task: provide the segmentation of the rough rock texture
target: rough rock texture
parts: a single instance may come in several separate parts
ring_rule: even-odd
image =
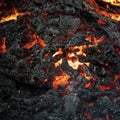
[[[15,7],[20,12],[30,12],[30,14],[26,14],[18,17],[16,21],[13,20],[0,23],[0,120],[119,120],[120,118],[120,51],[120,23],[98,13],[94,12],[92,7],[84,0],[27,0],[29,1],[23,0],[17,1],[1,0],[0,18],[4,17],[12,13],[12,8]],[[61,75],[64,71],[69,77],[67,85],[59,85],[57,89],[53,89],[53,83],[56,77]],[[83,64],[79,65],[78,69],[75,69],[68,64],[68,58],[73,61],[78,60]],[[62,64],[55,68],[55,62],[61,59],[62,57]],[[5,47],[1,47],[6,39],[5,45],[8,52],[2,53]],[[84,50],[79,52],[78,46],[85,46]],[[75,56],[71,58],[68,57],[68,53],[73,53]],[[55,53],[62,49],[62,54],[55,55]],[[85,39],[90,35],[92,35],[92,40]],[[98,23],[99,19],[102,20],[102,24]],[[88,67],[87,63],[91,63]],[[102,38],[101,42],[98,41]],[[103,6],[102,9],[106,9]]]

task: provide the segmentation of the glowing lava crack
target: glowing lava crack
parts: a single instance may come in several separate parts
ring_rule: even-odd
[[[18,12],[15,8],[13,11],[13,14],[6,17],[3,17],[0,21],[0,23],[6,22],[11,20],[15,20],[16,21],[19,16],[24,16],[22,15],[30,14],[30,12]]]

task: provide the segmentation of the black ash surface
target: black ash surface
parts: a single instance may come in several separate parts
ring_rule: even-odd
[[[2,5],[0,9],[1,10],[0,17],[5,16],[12,13],[11,8],[17,8],[17,11],[22,12],[30,11],[30,14],[26,14],[17,18],[17,22],[13,20],[1,23],[0,24],[0,39],[2,42],[2,38],[6,38],[6,46],[7,52],[3,54],[0,48],[0,120],[119,120],[120,118],[120,56],[119,52],[120,48],[120,23],[111,19],[89,11],[89,7],[85,1],[79,0],[32,0],[28,1],[24,0],[18,1],[0,0]],[[82,55],[77,56],[80,61],[84,65],[76,70],[69,66],[67,62],[67,56],[68,52],[76,53],[77,50],[71,50],[70,47],[81,46],[84,45],[89,46],[83,50],[86,56]],[[69,80],[69,86],[68,90],[64,85],[59,86],[59,90],[53,88],[54,76],[59,76],[62,70],[63,71],[70,76]],[[102,35],[104,40],[96,45],[92,40],[91,42],[86,40],[87,36],[91,35],[95,36],[91,39],[97,38],[98,40]],[[62,64],[55,68],[54,63],[60,59],[61,57],[63,60]],[[52,57],[59,49],[57,48],[62,48],[63,54]],[[31,43],[37,39],[37,42],[32,47],[26,47],[27,43]],[[79,73],[86,73],[92,78],[88,80]],[[98,24],[99,19],[103,20],[107,24]],[[90,63],[90,66],[85,65],[86,61]],[[44,40],[44,44],[38,42],[40,40]],[[9,8],[5,9],[9,4]],[[48,82],[45,82],[46,78]],[[0,45],[2,45],[1,41]]]

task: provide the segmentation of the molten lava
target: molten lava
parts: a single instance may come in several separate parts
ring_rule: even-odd
[[[85,88],[90,88],[91,84],[91,82],[89,82],[85,84]]]
[[[69,50],[74,50],[72,51],[76,50],[77,52],[76,53],[77,55],[81,55],[86,56],[86,55],[83,51],[86,47],[87,49],[87,45],[81,45],[83,46],[79,46],[69,47]]]
[[[15,8],[13,11],[13,14],[6,17],[3,17],[0,21],[0,23],[7,22],[5,21],[15,20],[16,21],[18,16],[22,16],[26,14],[30,14],[30,12],[18,12]]]
[[[73,57],[69,57],[73,55],[71,52],[70,56],[68,53],[68,60],[67,58],[68,65],[72,67],[73,69],[77,70],[80,65],[83,65],[83,63],[79,62],[79,61],[78,57],[74,55]]]
[[[97,38],[90,34],[86,39],[87,41],[92,42],[93,42],[93,44],[97,46],[99,43],[103,41],[104,36],[101,36],[101,37],[97,39]]]
[[[53,58],[58,55],[62,55],[63,53],[63,52],[62,48],[58,48],[58,51],[53,54],[52,56]],[[57,61],[58,62],[53,63],[55,67],[56,68],[60,66],[62,64],[63,60],[62,58]]]
[[[87,1],[93,8],[94,6],[94,11],[97,12],[97,13],[105,16],[117,21],[120,21],[120,14],[118,13],[107,12],[107,8],[106,10],[101,9],[99,5],[94,1],[96,0],[90,0],[92,1],[88,0]],[[112,0],[115,1],[117,0]],[[93,11],[92,9],[91,11]],[[109,1],[110,1],[111,0],[109,0]],[[111,1],[111,3],[112,3],[112,2]],[[119,5],[119,4],[118,3],[118,5]]]
[[[45,40],[43,40],[38,36],[35,34],[31,35],[29,35],[30,37],[33,41],[32,41],[28,43],[23,46],[24,49],[31,49],[35,44],[39,44],[41,47],[45,47],[46,45],[44,41]]]
[[[7,52],[6,43],[6,38],[5,37],[1,39],[0,52],[1,53],[3,54]]]
[[[69,66],[71,66],[71,67],[76,70],[78,69],[80,65],[83,65],[84,63],[83,63],[79,61],[79,58],[78,57],[79,55],[86,56],[86,54],[83,51],[85,48],[87,48],[87,45],[82,45],[82,46],[74,46],[74,47],[72,46],[72,47],[69,47],[69,51],[71,51],[71,52],[69,52],[67,53],[67,62]],[[73,51],[73,52],[72,51]],[[74,52],[75,51],[75,52]]]
[[[58,51],[53,54],[52,57],[54,57],[58,55],[62,55],[63,53],[62,49],[60,48],[59,47]]]
[[[108,24],[104,21],[100,19],[98,19],[98,24],[101,25],[106,25]]]
[[[60,66],[62,64],[63,60],[62,57],[61,59],[54,63],[55,67],[56,68]]]
[[[90,64],[89,62],[81,62],[79,61],[79,57],[77,57],[81,55],[85,57],[86,57],[86,53],[84,51],[85,49],[94,45],[96,45],[96,46],[101,42],[103,41],[103,36],[101,36],[101,37],[97,39],[94,35],[90,34],[90,35],[86,37],[86,40],[90,42],[90,45],[73,46],[72,46],[68,48],[68,52],[66,56],[67,57],[67,61],[68,65],[74,69],[75,70],[79,70],[77,69],[82,68],[83,70],[85,63],[88,67]],[[68,81],[67,81],[70,77],[70,76],[63,72],[62,72],[60,76],[55,76],[54,78],[53,87],[56,88],[58,87],[56,86],[63,84],[67,85],[68,83]],[[81,72],[80,75],[89,80],[91,80],[92,79],[90,75],[86,75],[88,74],[85,72]],[[63,54],[63,50],[60,48],[59,47],[58,51],[53,54],[52,57],[54,57],[58,55],[62,55]],[[60,59],[56,62],[54,63],[55,67],[56,68],[62,64],[63,60],[62,58]],[[85,88],[89,88],[90,87],[92,83],[90,82],[89,82],[85,84]]]
[[[87,75],[87,73],[85,71],[84,73],[80,73],[81,75],[82,76],[86,78],[88,80],[92,79],[91,78],[91,76]]]
[[[53,82],[53,86],[54,88],[58,88],[59,85],[68,85],[69,84],[68,80],[70,77],[68,74],[63,71],[62,70],[60,75],[58,75],[54,76]]]
[[[103,1],[111,4],[111,5],[120,6],[120,0],[101,0]]]

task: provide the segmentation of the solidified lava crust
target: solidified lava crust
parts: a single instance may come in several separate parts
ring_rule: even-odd
[[[104,2],[96,0],[91,1],[85,0],[22,0],[18,1],[14,0],[11,1],[7,0],[0,0],[0,120],[119,120],[120,118],[120,20],[119,5]]]

